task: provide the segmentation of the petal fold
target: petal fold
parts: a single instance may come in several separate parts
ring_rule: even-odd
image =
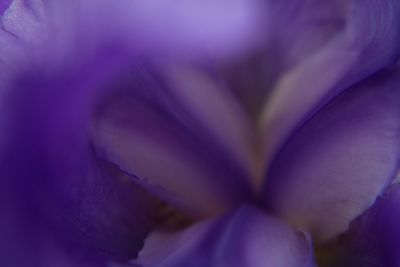
[[[0,208],[4,224],[0,229],[2,238],[0,242],[2,264],[15,267],[30,266],[34,267],[61,266],[101,266],[111,259],[129,259],[135,256],[151,226],[151,198],[128,179],[123,179],[116,167],[97,160],[93,157],[87,134],[93,106],[102,91],[103,84],[120,69],[121,60],[105,54],[96,58],[86,58],[85,64],[76,66],[73,70],[66,68],[53,69],[46,65],[36,65],[28,71],[15,76],[13,86],[9,88],[4,97],[0,137],[0,190],[1,200]]]
[[[211,79],[201,72],[187,69],[174,74],[160,75],[143,65],[131,69],[124,82],[114,85],[116,90],[99,110],[97,118],[92,127],[92,138],[96,149],[102,157],[116,164],[123,170],[137,178],[135,180],[171,203],[195,216],[207,216],[218,213],[241,202],[249,197],[251,190],[248,156],[249,147],[245,144],[250,140],[246,127],[246,121],[239,108],[229,96],[229,91],[220,87]],[[190,79],[180,78],[184,72]],[[227,127],[231,130],[225,131]]]
[[[346,230],[350,222],[373,204],[376,198],[391,182],[395,177],[399,161],[400,133],[400,123],[398,119],[400,114],[400,92],[398,71],[388,71],[376,75],[348,90],[319,112],[296,133],[283,148],[272,165],[264,187],[264,197],[266,204],[272,208],[276,213],[298,226],[310,230],[319,242],[329,239]]]
[[[318,110],[341,92],[375,72],[394,63],[400,52],[399,42],[400,38],[400,5],[396,0],[340,1],[325,2],[315,1],[288,1],[294,15],[295,21],[290,16],[290,23],[286,22],[290,36],[286,36],[286,31],[277,37],[277,42],[284,42],[282,72],[273,84],[273,89],[265,102],[260,121],[261,127],[264,132],[267,167],[280,148],[298,127],[300,127]],[[289,40],[286,44],[283,40]]]
[[[277,219],[250,205],[245,205],[219,218],[201,222],[192,226],[188,229],[176,234],[157,232],[151,235],[146,241],[145,245],[136,262],[144,267],[201,267],[205,266],[214,267],[229,266],[234,267],[238,266],[255,267],[269,266],[282,267],[309,267],[313,266],[312,248],[307,238],[304,234],[289,227]]]

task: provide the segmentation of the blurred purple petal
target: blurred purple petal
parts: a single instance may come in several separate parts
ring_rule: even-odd
[[[0,1],[0,14],[1,14],[0,16],[2,16],[4,11],[7,9],[12,1],[13,0],[4,0]]]
[[[60,26],[80,29],[83,34],[79,36],[90,42],[94,40],[117,44],[135,54],[154,54],[151,56],[195,56],[202,60],[204,56],[218,57],[233,56],[240,54],[253,47],[257,42],[260,20],[264,18],[264,14],[260,12],[261,1],[255,0],[246,1],[236,0],[209,0],[203,1],[197,0],[188,2],[179,0],[170,1],[154,0],[142,0],[138,1],[122,0],[117,2],[109,0],[86,0],[80,1],[73,0],[65,2],[53,1],[50,7],[52,19]]]
[[[29,6],[27,1],[19,0],[12,1],[2,1],[7,3],[4,10],[1,14],[0,19],[0,63],[1,67],[0,78],[0,83],[1,87],[0,92],[0,100],[6,89],[11,78],[16,71],[21,71],[21,70],[27,62],[27,58],[29,58],[33,48],[38,46],[44,36],[46,31],[42,20],[44,15],[40,11],[42,7],[40,0],[34,1],[29,1]]]
[[[326,2],[314,1],[291,1],[292,11],[299,22],[286,14],[282,17],[289,19],[288,30],[279,34],[276,40],[277,44],[277,49],[282,47],[282,57],[288,62],[280,64],[286,65],[286,70],[275,76],[280,78],[273,85],[273,89],[265,104],[261,121],[262,127],[265,132],[265,144],[268,163],[294,130],[299,127],[322,106],[345,89],[378,70],[393,63],[400,54],[400,6],[397,0],[377,0],[355,1],[330,1]],[[287,11],[282,4],[281,12]]]
[[[201,54],[204,53],[212,55],[232,55],[252,46],[257,40],[259,32],[259,24],[264,15],[260,10],[262,1],[219,0],[191,1],[189,2],[177,0],[168,2],[157,0],[150,1],[139,1],[133,6],[134,16],[128,13],[131,19],[128,20],[129,28],[133,27],[138,30],[139,38],[146,41],[146,49],[155,47],[154,52],[160,49],[166,49],[178,52],[190,50],[195,53]]]
[[[1,20],[2,29],[14,35],[20,42],[27,43],[31,45],[37,44],[42,41],[47,31],[47,26],[45,23],[46,16],[44,8],[44,2],[41,0],[13,0],[6,11],[4,13]]]
[[[2,84],[6,84],[1,93],[2,113],[0,166],[2,174],[0,183],[2,201],[0,207],[4,224],[0,242],[2,263],[11,266],[103,266],[107,260],[133,258],[140,247],[143,239],[151,226],[152,202],[146,194],[123,175],[117,166],[93,159],[87,132],[93,109],[109,81],[129,59],[120,57],[125,53],[147,57],[168,56],[220,56],[236,54],[253,45],[258,19],[258,1],[216,1],[167,4],[160,1],[54,1],[30,1],[14,0],[1,18],[1,64]],[[184,140],[184,157],[199,159],[201,168],[210,160],[212,166],[205,171],[206,175],[214,172],[216,178],[227,177],[241,181],[232,195],[237,198],[236,192],[249,192],[246,171],[229,160],[240,157],[237,149],[223,159],[224,167],[220,167],[219,156],[225,153],[227,144],[220,145],[197,140],[206,132],[209,140],[222,133],[219,125],[206,125],[200,129],[190,129],[191,120],[206,121],[196,107],[190,111],[191,106],[180,107],[189,113],[180,127],[190,134],[196,135],[193,147],[190,140]],[[222,192],[232,185],[220,184],[216,191]],[[141,103],[145,110],[151,101]],[[189,167],[185,174],[195,175]],[[152,152],[146,150],[143,155],[151,156]],[[199,150],[201,155],[192,155]],[[237,145],[234,138],[230,143]],[[226,165],[230,166],[225,174]]]
[[[211,215],[237,204],[249,197],[251,184],[248,163],[244,160],[249,153],[246,144],[248,136],[244,117],[229,95],[229,91],[219,87],[213,80],[196,71],[190,72],[188,68],[184,73],[186,78],[179,78],[171,71],[165,76],[163,72],[155,71],[142,66],[131,69],[131,75],[124,78],[125,82],[115,84],[116,93],[110,96],[99,112],[92,131],[93,140],[97,151],[102,157],[115,163],[123,170],[137,177],[137,181],[171,203],[186,210],[190,210],[193,215]],[[199,90],[198,86],[202,86],[202,92],[192,93]],[[224,120],[218,125],[217,117]],[[221,133],[229,127],[230,131]],[[220,113],[214,115],[211,111]]]
[[[266,180],[264,196],[266,203],[278,214],[296,225],[308,229],[313,232],[317,241],[323,241],[333,237],[347,229],[350,221],[367,209],[393,179],[399,163],[400,96],[398,72],[390,72],[375,75],[343,94],[321,111],[302,128],[286,145],[272,165],[270,173]]]
[[[314,267],[311,244],[304,234],[293,229],[276,219],[249,205],[245,205],[222,217],[198,223],[188,229],[176,234],[156,232],[146,240],[144,249],[140,253],[137,263],[145,267],[218,267],[222,266],[239,267],[260,267],[264,266],[285,267]]]
[[[148,196],[134,184],[125,178],[121,178],[119,172],[109,165],[93,160],[87,132],[93,109],[105,83],[120,69],[121,59],[115,55],[102,53],[100,57],[86,58],[85,64],[77,65],[72,68],[49,69],[46,65],[32,63],[35,67],[14,77],[14,86],[5,93],[0,136],[1,145],[0,164],[1,175],[0,186],[1,203],[0,208],[5,227],[1,227],[1,261],[8,266],[18,267],[23,266],[41,267],[48,266],[77,266],[79,262],[94,262],[99,267],[105,260],[133,258],[141,246],[142,241],[151,226],[151,202]],[[11,249],[4,249],[9,245]]]

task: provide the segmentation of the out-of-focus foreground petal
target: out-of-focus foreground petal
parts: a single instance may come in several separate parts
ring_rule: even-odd
[[[125,179],[117,166],[92,158],[86,130],[99,92],[120,67],[118,53],[122,51],[146,57],[151,53],[190,56],[232,54],[241,51],[252,43],[254,31],[258,24],[253,12],[258,12],[258,3],[251,1],[198,1],[186,4],[179,1],[167,4],[162,1],[68,1],[14,0],[2,10],[0,44],[1,100],[0,210],[2,217],[0,248],[1,264],[7,266],[88,266],[92,263],[102,267],[105,259],[134,257],[149,226],[151,201],[143,191]]]
[[[48,43],[58,48],[57,54],[48,53],[42,56],[50,58],[58,64],[67,63],[76,58],[63,58],[65,50],[75,49],[77,54],[91,53],[93,49],[100,47],[125,50],[135,55],[157,57],[188,57],[200,59],[221,57],[230,58],[245,52],[257,43],[259,30],[260,20],[265,20],[264,5],[258,0],[242,1],[238,0],[232,1],[223,0],[213,1],[192,1],[188,2],[176,0],[167,2],[158,0],[144,1],[136,1],[124,0],[116,2],[109,0],[74,0],[68,1],[46,0],[14,0],[1,2],[0,63],[8,62],[10,57],[14,59],[11,65],[15,65],[15,57],[10,55],[32,52],[32,46]],[[25,59],[20,54],[19,59]]]
[[[400,81],[398,71],[389,71],[375,75],[345,92],[317,114],[287,143],[272,165],[271,170],[265,184],[264,198],[268,206],[281,216],[294,224],[305,228],[313,232],[318,241],[324,241],[346,230],[350,222],[373,204],[376,198],[390,183],[394,177],[399,163],[400,104]]]
[[[400,246],[400,188],[398,184],[392,187],[381,197],[377,200],[373,207],[364,214],[355,220],[351,225],[347,240],[347,253],[344,258],[346,265],[342,264],[341,266],[356,267],[361,267],[365,266],[372,267],[395,267],[400,266],[400,256],[399,252]]]
[[[306,236],[276,219],[249,205],[245,205],[221,217],[198,223],[184,231],[176,234],[156,232],[146,240],[144,249],[140,253],[137,262],[145,267],[220,267],[224,266],[237,267],[261,267],[265,266],[284,267],[309,267],[314,266],[313,259],[312,247]]]
[[[251,146],[246,143],[250,140],[248,125],[242,110],[226,88],[221,87],[213,80],[198,69],[169,67],[164,71],[154,71],[143,65],[131,69],[127,76],[119,79],[124,83],[115,84],[115,93],[109,97],[98,113],[98,118],[94,123],[92,134],[96,149],[102,157],[113,162],[128,173],[134,175],[137,181],[162,198],[196,216],[213,215],[239,203],[249,197],[251,193],[249,151]]]
[[[31,53],[33,48],[41,44],[43,38],[46,34],[46,28],[44,24],[44,18],[42,1],[40,0],[30,1],[31,5],[27,6],[27,1],[19,0],[15,0],[11,1],[0,1],[4,4],[4,8],[0,14],[0,64],[1,68],[0,77],[0,100],[6,89],[11,78],[16,71],[20,70],[22,66],[26,63],[29,53]]]
[[[260,11],[261,1],[255,0],[246,1],[236,0],[207,0],[183,1],[141,0],[137,1],[123,0],[117,2],[109,0],[87,0],[79,1],[73,0],[68,2],[53,1],[51,7],[52,13],[61,24],[74,25],[81,27],[83,32],[89,34],[80,36],[86,38],[105,39],[122,44],[134,54],[151,53],[155,56],[192,56],[201,57],[208,56],[215,57],[234,56],[252,48],[257,41],[259,30],[260,20],[264,19],[265,14]]]
[[[282,52],[284,69],[275,84],[265,103],[260,125],[265,132],[265,144],[268,164],[295,129],[299,127],[322,106],[348,87],[378,70],[395,62],[400,52],[400,3],[396,0],[385,0],[349,1],[338,0],[336,1],[285,1],[279,2],[281,12],[287,11],[285,4],[293,9],[295,21],[289,13],[281,16],[289,19],[283,25],[288,26],[277,36],[278,48],[283,46]]]
[[[1,1],[0,2],[0,14],[4,14],[3,13],[9,6],[12,0],[3,0]]]
[[[48,69],[44,66],[33,68],[26,74],[21,73],[14,81],[14,85],[7,93],[2,107],[1,140],[0,168],[1,172],[0,188],[2,221],[0,246],[1,262],[6,266],[78,266],[77,259],[85,266],[87,260],[96,262],[97,266],[102,266],[104,260],[133,258],[140,248],[143,240],[151,225],[151,201],[145,193],[120,175],[113,167],[92,158],[87,133],[92,110],[104,81],[109,79],[119,67],[119,61],[110,55],[103,55],[76,67],[73,72],[57,72]]]

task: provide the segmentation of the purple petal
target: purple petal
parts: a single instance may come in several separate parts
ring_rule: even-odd
[[[122,1],[121,5],[111,1],[46,1],[46,6],[42,6],[42,1],[30,1],[14,0],[1,18],[2,25],[1,36],[1,56],[0,73],[16,83],[2,90],[1,122],[0,187],[2,221],[0,245],[1,249],[0,261],[7,266],[102,266],[111,258],[123,259],[134,257],[149,227],[151,204],[147,195],[134,185],[120,177],[120,170],[113,165],[92,159],[86,132],[94,106],[108,80],[117,73],[128,58],[120,59],[119,49],[141,55],[161,50],[160,54],[207,55],[225,54],[223,47],[228,46],[228,54],[235,53],[245,48],[256,24],[252,16],[258,5],[250,2],[210,2],[206,4],[197,3],[198,12],[190,5],[167,5],[160,3]],[[220,10],[231,10],[232,14],[220,17]],[[163,30],[176,34],[167,40]],[[204,17],[217,24],[202,24]],[[26,55],[25,65],[18,60]],[[131,24],[136,16],[138,24]],[[9,51],[17,55],[9,58]],[[9,66],[16,67],[9,74]],[[209,37],[220,37],[207,42]],[[236,28],[241,29],[242,34],[237,34]],[[160,15],[155,22],[153,15]]]
[[[323,49],[336,39],[341,39],[346,42],[346,46],[337,46],[336,49],[349,50],[358,53],[357,60],[357,68],[353,68],[346,78],[355,81],[359,80],[382,66],[392,63],[400,53],[398,42],[400,35],[397,16],[400,8],[398,1],[392,0],[370,0],[364,1],[352,0],[348,1],[336,0],[323,2],[316,0],[283,0],[270,5],[272,19],[275,23],[270,27],[275,27],[271,32],[271,41],[275,47],[275,52],[280,54],[278,66],[281,72],[290,70],[314,55],[316,51]]]
[[[392,186],[388,192],[377,200],[373,207],[364,214],[355,220],[351,225],[347,241],[349,261],[354,266],[360,266],[377,267],[381,266],[394,267],[399,266],[400,262],[400,256],[398,252],[400,245],[400,230],[398,226],[400,225],[400,195],[399,184]]]
[[[264,197],[267,204],[278,214],[296,225],[311,230],[315,235],[318,241],[324,241],[346,230],[350,221],[367,209],[374,202],[376,197],[382,192],[394,177],[399,162],[400,96],[398,72],[393,73],[381,73],[372,77],[343,94],[321,111],[298,132],[285,146],[271,166],[271,170],[265,185]]]
[[[169,88],[171,92],[199,122],[205,126],[224,146],[235,159],[239,163],[249,172],[252,177],[255,177],[254,169],[255,165],[251,149],[252,143],[254,136],[252,126],[243,109],[228,88],[207,75],[208,73],[200,69],[190,65],[169,65],[162,70],[166,73],[167,80],[172,84]]]
[[[62,213],[55,218],[58,227],[56,230],[68,233],[70,242],[85,246],[89,249],[97,250],[111,258],[122,260],[127,260],[136,257],[138,251],[143,245],[143,240],[153,225],[153,220],[155,216],[156,207],[153,198],[146,192],[135,184],[127,177],[120,172],[117,168],[109,163],[103,162],[98,160],[86,176],[71,182],[67,185],[63,185],[63,190],[70,190],[67,194],[67,201],[62,208]]]
[[[0,208],[5,226],[1,228],[1,236],[0,247],[10,246],[6,254],[1,254],[1,263],[10,266],[76,266],[93,263],[99,266],[106,260],[113,258],[126,259],[134,257],[151,225],[151,201],[145,193],[107,164],[92,160],[87,132],[93,107],[105,84],[120,68],[121,60],[113,55],[98,53],[99,57],[87,58],[71,69],[62,67],[56,69],[38,64],[27,73],[20,73],[6,95],[2,113],[0,168],[1,172],[0,189],[1,201]]]
[[[45,11],[44,4],[42,0],[13,0],[1,18],[2,31],[3,30],[11,34],[21,42],[28,43],[31,45],[36,45],[43,40],[44,37],[47,32],[47,25],[45,24],[45,20],[46,16]]]
[[[114,85],[120,90],[115,94],[110,96],[98,115],[98,120],[94,123],[92,134],[96,149],[102,157],[115,163],[123,170],[135,176],[137,181],[161,197],[196,216],[202,216],[218,213],[250,196],[250,184],[247,159],[248,149],[245,145],[247,136],[245,119],[242,124],[243,115],[229,96],[229,91],[219,87],[214,81],[197,70],[180,70],[179,74],[185,73],[186,78],[178,78],[175,72],[166,76],[140,66],[131,70],[131,77],[125,77],[125,82]],[[196,92],[201,84],[203,92]],[[230,133],[223,130],[227,127],[231,128]]]
[[[90,38],[99,39],[112,44],[118,43],[133,54],[152,54],[156,57],[162,55],[187,56],[187,55],[201,58],[205,56],[230,56],[242,53],[253,46],[257,42],[259,21],[265,16],[260,11],[260,2],[256,0],[244,1],[236,0],[232,1],[222,0],[213,1],[209,0],[203,1],[198,0],[188,2],[176,0],[167,2],[158,0],[144,1],[135,1],[123,0],[118,2],[107,0],[90,0],[78,1],[73,0],[66,2],[52,2],[52,11],[54,18],[58,23],[80,29],[84,34],[80,36],[90,41]]]
[[[1,14],[0,16],[2,16],[4,11],[7,9],[12,1],[13,0],[4,0],[0,1],[0,14]]]
[[[265,132],[265,143],[268,165],[284,142],[289,138],[295,129],[299,127],[308,119],[322,106],[351,85],[380,69],[393,63],[400,53],[399,41],[400,37],[400,6],[396,0],[370,0],[366,1],[330,1],[326,2],[314,1],[292,1],[294,13],[300,21],[294,20],[287,14],[283,17],[290,20],[288,30],[282,33],[277,38],[278,45],[283,42],[283,57],[290,63],[283,63],[286,67],[274,84],[273,89],[265,104],[261,121],[262,127]]]
[[[146,41],[146,46],[150,47],[154,46],[154,52],[159,49],[161,44],[163,49],[168,49],[176,52],[180,52],[189,50],[200,55],[204,53],[214,55],[232,55],[252,46],[257,40],[259,32],[258,26],[264,15],[259,11],[262,6],[260,1],[220,0],[205,0],[201,1],[189,1],[191,2],[177,1],[168,2],[160,1],[139,1],[131,10],[135,12],[133,18],[127,22],[140,30],[139,35],[141,39]]]
[[[278,80],[287,73],[291,71],[313,56],[316,52],[324,49],[335,37],[343,32],[346,19],[346,7],[350,1],[334,0],[329,1],[307,0],[282,0],[280,1],[267,1],[269,5],[268,13],[271,17],[267,21],[269,30],[267,38],[264,38],[264,46],[253,54],[253,56],[246,62],[245,66],[241,65],[234,68],[234,73],[230,79],[233,80],[233,85],[239,96],[253,115],[257,116],[266,100],[268,100]],[[264,35],[259,38],[263,39]]]
[[[335,0],[324,2],[316,0],[309,0],[305,1],[297,0],[285,0],[276,2],[271,5],[273,19],[275,23],[271,32],[271,49],[277,53],[278,64],[277,65],[279,72],[282,73],[292,68],[306,60],[310,57],[317,51],[321,50],[340,34],[346,28],[347,13],[352,1]]]
[[[76,53],[89,53],[95,48],[124,50],[134,55],[144,55],[155,58],[161,57],[188,57],[202,60],[206,57],[232,57],[245,52],[257,43],[258,37],[260,20],[266,16],[260,10],[260,1],[256,0],[244,1],[237,0],[231,1],[224,0],[212,1],[191,1],[187,3],[178,0],[166,2],[157,0],[147,1],[137,1],[123,0],[118,2],[107,0],[73,0],[69,1],[13,0],[1,14],[1,29],[16,38],[30,49],[34,46],[40,46],[44,43],[50,42],[58,47],[58,53],[62,53],[69,49],[76,49]],[[46,57],[56,57],[52,60],[69,61],[72,59],[59,58],[55,55],[46,54]]]
[[[146,241],[144,249],[140,253],[137,263],[145,267],[201,267],[205,266],[212,267],[228,266],[233,267],[253,267],[264,266],[287,267],[313,267],[312,247],[304,234],[293,229],[276,219],[249,205],[245,205],[222,217],[198,223],[188,229],[176,234],[157,232],[151,235]]]
[[[7,84],[16,71],[20,71],[28,61],[34,48],[38,46],[45,34],[46,30],[42,20],[43,19],[42,8],[42,2],[39,0],[29,1],[29,6],[26,1],[20,0],[15,0],[11,1],[2,1],[8,4],[0,17],[0,65],[4,65],[0,74],[1,91],[0,94],[1,96],[8,86]]]

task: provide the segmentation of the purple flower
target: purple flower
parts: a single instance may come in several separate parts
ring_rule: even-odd
[[[313,267],[397,267],[400,263],[398,249],[400,245],[400,194],[398,180],[400,138],[400,79],[398,65],[400,50],[400,5],[397,0],[269,1],[247,0],[140,1],[78,0],[13,0],[0,2],[1,21],[0,40],[0,130],[0,256],[1,266],[19,267],[88,266],[206,267]]]

